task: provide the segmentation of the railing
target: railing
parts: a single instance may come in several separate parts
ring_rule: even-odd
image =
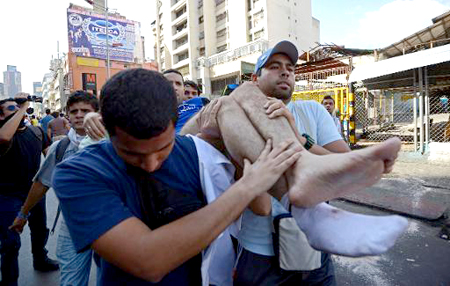
[[[264,53],[269,47],[269,42],[263,39],[259,39],[261,40],[256,41],[230,51],[225,51],[214,55],[208,58],[199,58],[197,61],[197,66],[210,67],[220,64],[233,61],[239,58],[252,54],[259,52]]]

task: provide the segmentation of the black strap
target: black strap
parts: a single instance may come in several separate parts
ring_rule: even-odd
[[[61,162],[63,158],[65,152],[67,148],[70,143],[70,139],[68,137],[64,137],[66,138],[61,139],[56,147],[55,156],[56,154],[55,165]],[[58,207],[55,219],[53,223],[53,225],[51,229],[51,234],[53,234],[57,224],[61,211],[60,205],[58,203]]]

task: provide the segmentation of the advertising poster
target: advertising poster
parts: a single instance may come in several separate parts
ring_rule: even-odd
[[[107,23],[105,19],[104,15],[96,14],[92,12],[72,9],[67,9],[68,23],[69,50],[78,56],[102,59],[106,59],[106,27]],[[108,16],[108,36],[109,56],[111,60],[130,62],[134,62],[135,34],[135,22],[128,20]]]

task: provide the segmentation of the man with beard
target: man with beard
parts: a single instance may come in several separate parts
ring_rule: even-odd
[[[26,94],[21,93],[17,95],[15,99],[8,99],[0,101],[0,164],[2,171],[0,175],[0,243],[2,285],[16,285],[19,274],[18,267],[18,257],[20,245],[20,237],[18,233],[8,228],[13,222],[16,215],[26,217],[28,216],[20,212],[20,208],[24,201],[32,183],[32,179],[38,170],[40,165],[41,154],[48,144],[46,137],[40,128],[25,126],[23,119],[29,105]],[[48,258],[45,246],[49,232],[46,226],[45,199],[42,199],[38,204],[29,217],[31,235],[34,269],[42,271],[51,271],[59,269],[56,262]]]

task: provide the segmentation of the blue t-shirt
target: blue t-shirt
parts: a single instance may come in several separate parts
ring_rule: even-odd
[[[73,241],[77,251],[81,251],[89,247],[98,238],[107,231],[127,218],[134,217],[142,219],[142,214],[137,185],[134,179],[127,171],[127,165],[116,153],[110,141],[104,141],[86,148],[58,165],[55,170],[53,177],[53,186],[60,201],[61,207]],[[176,136],[174,148],[159,170],[151,174],[154,178],[175,190],[196,195],[201,188],[198,157],[193,140],[188,137]],[[132,276],[100,258],[101,272],[99,285],[152,285],[154,284]],[[191,275],[182,265],[168,274],[158,285],[187,285],[186,275]]]
[[[209,101],[207,98],[201,97],[196,97],[183,102],[183,103],[178,106],[178,119],[175,128],[177,134],[179,133],[187,121],[206,105]]]
[[[41,119],[40,123],[42,128],[44,132],[44,134],[47,134],[47,130],[48,124],[50,121],[54,119],[54,117],[50,115],[46,115],[45,117]]]

